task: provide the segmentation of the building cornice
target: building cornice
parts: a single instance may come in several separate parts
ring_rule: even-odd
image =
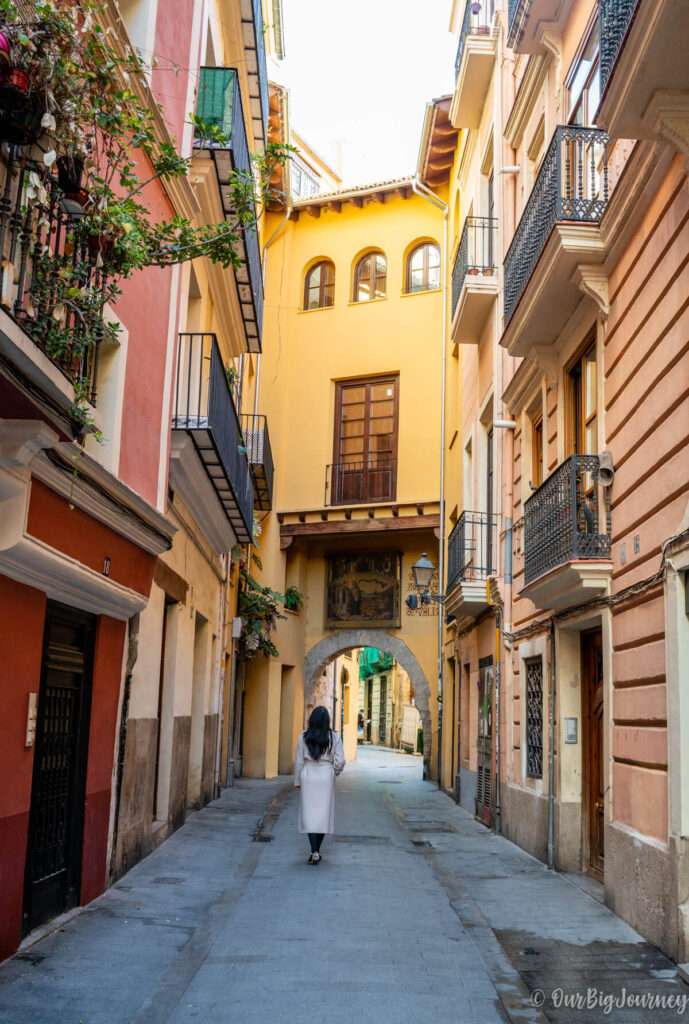
[[[97,520],[150,554],[158,555],[170,548],[177,528],[161,513],[94,459],[72,443],[67,442],[58,444],[36,456],[31,465],[32,476]],[[74,458],[77,454],[79,459],[75,466]]]

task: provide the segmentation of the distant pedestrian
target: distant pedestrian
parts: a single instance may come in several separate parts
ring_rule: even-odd
[[[300,735],[295,756],[295,787],[300,790],[299,819],[299,832],[308,834],[311,852],[307,863],[316,865],[321,860],[320,849],[325,834],[334,833],[334,778],[341,773],[346,763],[341,737],[330,729],[330,717],[327,708],[318,705],[310,714],[307,730]]]
[[[357,727],[357,736],[359,741],[363,740],[364,735],[364,731],[365,721],[363,709],[360,709],[358,714]]]

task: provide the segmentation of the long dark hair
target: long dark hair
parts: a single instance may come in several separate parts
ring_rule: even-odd
[[[330,730],[330,717],[327,708],[318,705],[312,712],[309,718],[308,727],[304,734],[304,740],[313,759],[318,761],[323,754],[331,749],[332,743],[332,734]]]

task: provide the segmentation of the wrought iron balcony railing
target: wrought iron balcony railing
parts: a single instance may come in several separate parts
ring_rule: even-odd
[[[448,564],[447,587],[448,592],[460,582],[474,582],[484,580],[495,572],[497,524],[497,515],[471,511],[464,511],[457,521],[448,538]]]
[[[266,25],[264,25],[261,0],[251,0],[252,6],[256,47],[261,108],[264,132],[264,139],[267,143],[267,129],[269,113],[269,95],[265,40]]]
[[[272,508],[272,504],[274,473],[274,467],[266,415],[242,415],[240,419],[243,439],[254,480],[254,505],[257,510],[268,511]]]
[[[639,0],[598,0],[599,16],[600,56],[600,88],[602,94],[616,61]]]
[[[339,505],[371,502],[394,501],[396,496],[397,470],[397,459],[386,457],[361,461],[336,463],[326,467],[325,498],[325,505]]]
[[[490,217],[467,217],[465,223],[453,267],[452,282],[452,315],[454,316],[461,293],[463,283],[467,275],[491,275],[495,273],[497,227],[497,219]]]
[[[509,44],[512,45],[513,41],[512,36],[517,14],[519,10],[529,0],[508,0],[508,17],[507,21],[508,27],[508,34]]]
[[[197,139],[197,150],[208,150],[214,163],[223,211],[226,220],[235,224],[236,216],[232,201],[230,180],[233,170],[252,174],[238,75],[236,69],[220,67],[202,67],[200,76],[195,113],[206,123],[222,130],[228,138],[227,145],[222,146]],[[257,232],[254,227],[238,228],[241,239],[237,249],[241,265],[234,271],[249,351],[260,351],[264,296],[263,291],[261,260]]]
[[[86,399],[95,405],[98,344],[102,328],[102,303],[94,301],[92,309],[77,311],[64,302],[62,312],[57,316],[59,296],[67,279],[75,287],[91,289],[95,295],[103,295],[107,287],[107,275],[99,265],[99,247],[85,240],[79,244],[74,241],[74,229],[83,212],[77,204],[71,204],[61,195],[53,178],[45,179],[45,167],[37,168],[18,147],[0,149],[0,254],[2,261],[0,305],[72,383],[81,387]],[[36,207],[32,215],[27,212],[26,191],[33,173],[35,181],[45,183],[46,199]]]
[[[471,35],[486,36],[490,35],[494,11],[494,0],[467,0],[462,26],[459,38],[458,48],[455,63],[455,79],[458,75],[467,37]]]
[[[597,455],[580,455],[574,454],[564,461],[524,503],[524,545],[525,585],[529,584],[548,571],[571,560],[610,558],[611,548],[610,497],[608,488],[602,488],[599,482],[599,460]],[[599,532],[600,494],[601,488],[605,494],[606,532]]]
[[[223,364],[215,334],[181,333],[178,339],[177,369],[172,420],[172,429],[188,431],[208,476],[239,541],[250,542],[253,531],[254,486],[247,457],[243,450],[242,436],[228,376]]]
[[[554,226],[557,222],[599,223],[608,201],[607,133],[598,129],[570,125],[556,128],[504,261],[504,318],[507,325],[523,293]]]

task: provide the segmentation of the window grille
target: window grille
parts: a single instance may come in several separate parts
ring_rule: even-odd
[[[541,779],[543,775],[543,673],[542,658],[526,661],[526,704],[527,776]]]

